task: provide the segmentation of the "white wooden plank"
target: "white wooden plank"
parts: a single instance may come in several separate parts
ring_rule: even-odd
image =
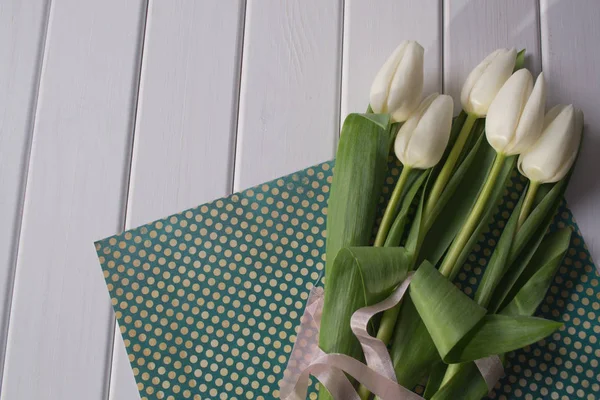
[[[140,33],[146,8],[142,1],[103,0],[53,0],[51,5],[29,169],[10,320],[2,396],[2,400],[41,399],[105,399],[107,395],[108,367],[113,327],[110,303],[92,243],[96,239],[112,234],[121,228],[126,182],[128,176],[133,113],[139,73]]]
[[[468,74],[484,57],[497,48],[508,48],[513,47],[519,50],[525,48],[527,52],[526,65],[536,77],[539,72],[541,63],[539,28],[539,8],[536,0],[479,1],[473,0],[444,0],[444,91],[455,98],[455,112],[460,111],[460,91]]]
[[[598,45],[600,41],[600,3],[594,0],[568,1],[542,0],[541,5],[541,21],[543,66],[548,85],[549,106],[560,103],[567,104],[572,103],[583,110],[585,117],[585,137],[577,166],[569,186],[566,197],[584,237],[592,256],[596,261],[600,260],[600,210],[598,206],[600,199],[600,182],[597,177],[597,172],[600,166],[600,115],[597,110],[600,97],[600,81],[597,76],[600,65],[600,53]]]
[[[338,0],[248,0],[246,8],[246,19],[243,52],[240,109],[236,155],[234,189],[246,188],[328,159],[333,157],[339,128],[342,3]]]
[[[48,2],[36,0],[9,0],[0,3],[0,185],[0,266],[0,383],[2,375],[10,304],[18,236],[21,224],[21,216],[33,121],[33,112],[37,98],[40,67],[46,28]]]
[[[341,115],[342,121],[349,112],[365,112],[369,101],[369,90],[375,75],[392,52],[403,40],[417,40],[425,49],[425,71],[424,94],[441,91],[442,74],[441,63],[442,56],[441,33],[441,3],[437,0],[411,0],[400,2],[394,0],[378,1],[375,7],[373,2],[368,0],[346,0],[344,19],[344,39],[342,85],[342,100]]]
[[[186,0],[169,2],[151,0],[149,5],[147,20],[135,132],[132,167],[126,225],[128,229],[231,193],[233,175],[233,155],[237,115],[244,4],[241,0],[227,2]],[[140,398],[121,335],[117,327],[111,376],[110,400],[128,400]]]

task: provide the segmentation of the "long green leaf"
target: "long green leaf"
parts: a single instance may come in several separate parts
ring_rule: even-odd
[[[326,257],[325,280],[325,298],[328,303],[328,313],[337,306],[341,307],[340,314],[334,313],[330,317],[324,318],[319,343],[322,348],[333,352],[337,348],[349,355],[360,356],[360,350],[356,345],[356,340],[352,334],[348,335],[349,325],[349,310],[356,305],[357,292],[347,291],[349,287],[339,286],[335,282],[341,279],[342,285],[350,283],[360,285],[354,274],[356,270],[346,272],[338,271],[337,277],[330,276],[334,267],[336,257],[342,248],[353,246],[368,246],[375,221],[377,207],[384,181],[389,150],[390,134],[390,120],[388,115],[367,113],[368,114],[351,114],[346,117],[341,133],[336,156],[336,165],[328,205]],[[320,392],[320,398],[324,400],[332,398],[324,388]],[[336,343],[336,332],[347,337],[345,341]],[[342,326],[340,322],[343,317],[346,325]],[[338,270],[344,267],[345,263],[341,263]],[[337,304],[331,303],[337,297]]]
[[[343,126],[337,152],[335,169],[328,206],[325,285],[327,285],[329,271],[338,252],[343,247],[368,245],[371,238],[378,203],[387,166],[389,130],[389,116],[378,114],[350,114],[346,119]]]
[[[543,229],[542,235],[546,233],[547,228],[551,222],[554,214],[560,203],[566,184],[562,181],[557,184],[547,184],[541,186],[536,197],[536,202],[530,214],[522,226],[517,233],[509,261],[512,265],[521,254],[528,246],[528,241]]]
[[[443,381],[448,365],[440,361],[434,364],[431,369],[423,395],[424,399],[431,399],[434,394],[439,390]]]
[[[442,275],[429,262],[424,262],[415,273],[410,289],[410,296],[443,361],[454,364],[470,361],[495,354],[500,354],[523,347],[547,336],[559,327],[560,323],[532,317],[497,315],[486,315],[487,311],[468,297]]]
[[[477,304],[462,292],[428,262],[426,260],[418,269],[413,278],[410,288],[410,296],[440,355],[444,362],[448,354],[482,319],[488,311]]]
[[[450,140],[445,152],[441,160],[431,171],[425,183],[424,193],[420,201],[410,229],[408,238],[405,247],[414,254],[419,253],[421,245],[429,228],[435,217],[428,218],[428,222],[423,220],[423,212],[424,204],[428,190],[429,190],[443,167],[444,162],[451,150],[454,142],[464,124],[466,118],[466,114],[463,110],[453,121],[452,130]],[[463,174],[459,172],[454,174],[438,202],[432,215],[441,210],[443,204],[447,201],[448,195],[455,189]],[[465,171],[468,166],[470,161],[460,163],[460,168]],[[465,147],[463,153],[471,154],[470,148]],[[415,265],[418,265],[416,259],[414,259]],[[481,133],[477,130],[476,133]]]
[[[326,283],[326,287],[319,342],[320,347],[327,353],[343,353],[358,359],[363,357],[359,342],[353,334],[350,328],[350,320],[353,313],[359,308],[376,303],[386,298],[397,285],[406,277],[410,263],[408,254],[404,248],[351,247],[340,250],[331,267],[330,274]],[[328,396],[323,389],[323,396]]]
[[[489,201],[480,219],[479,223],[471,235],[467,243],[462,250],[456,262],[449,279],[453,280],[460,270],[461,267],[471,252],[483,230],[489,226],[491,218],[498,207],[498,204],[503,194],[517,160],[516,156],[513,156],[506,159],[503,165],[502,169],[497,178],[497,183],[493,188]]]
[[[407,189],[402,198],[402,202],[400,206],[400,209],[386,239],[384,246],[389,247],[399,246],[403,237],[411,206],[427,178],[429,171],[421,170],[415,170],[416,174],[412,174],[415,178],[411,182],[407,184]]]
[[[392,346],[390,353],[396,374],[398,382],[402,385],[408,388],[412,388],[421,381],[435,362],[441,360],[432,339],[409,296],[403,302],[400,312],[397,324],[394,331],[392,341]]]
[[[493,315],[486,315],[476,327],[470,331],[459,344],[450,351],[444,359],[445,362],[456,364],[471,361],[492,355],[500,354],[515,350],[536,342],[548,336],[561,327],[562,323],[535,317],[523,316]]]
[[[450,381],[441,387],[431,398],[431,400],[454,400],[458,399],[465,400],[480,400],[485,396],[488,390],[487,385],[485,381],[479,372],[476,366],[473,362],[469,362],[460,365],[458,373],[453,376]]]
[[[532,258],[543,239],[545,234],[553,219],[562,198],[568,179],[564,179],[556,184],[552,188],[543,198],[539,204],[535,207],[518,232],[515,238],[514,244],[509,260],[510,266],[494,291],[488,307],[491,313],[495,313],[510,301],[507,296]]]
[[[512,245],[517,229],[519,216],[524,196],[523,194],[518,204],[515,207],[509,219],[495,248],[475,295],[475,301],[483,307],[487,307],[494,290],[505,272],[507,267]]]
[[[481,134],[469,153],[453,175],[428,218],[420,232],[420,237],[416,237],[412,231],[409,239],[417,242],[413,247],[420,249],[416,264],[419,265],[425,259],[436,265],[440,260],[461,227],[476,200],[479,189],[486,178],[496,153],[488,149],[492,148],[486,143],[485,135]],[[410,242],[407,240],[407,248],[410,248]]]
[[[501,310],[501,314],[508,315],[532,315],[543,300],[557,270],[560,266],[565,255],[569,248],[572,230],[568,227],[546,235],[532,259],[507,297],[511,302]]]

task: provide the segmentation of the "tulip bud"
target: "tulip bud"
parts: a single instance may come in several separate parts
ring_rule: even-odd
[[[571,168],[577,156],[581,139],[583,124],[583,113],[572,106],[556,105],[546,115],[542,134],[535,144],[527,151],[519,156],[518,167],[521,173],[532,181],[540,183],[552,183],[561,180]]]
[[[371,87],[370,94],[370,103],[372,110],[376,113],[389,113],[393,122],[401,122],[406,121],[414,109],[418,106],[423,87],[424,48],[415,41],[403,41],[396,49],[386,62],[378,73]]]
[[[534,87],[532,74],[526,69],[521,69],[513,74],[505,83],[498,93],[490,106],[486,120],[486,136],[490,144],[497,152],[509,155],[514,155],[524,152],[537,141],[541,134],[544,118],[546,90],[543,75],[540,73]]]
[[[501,87],[511,75],[515,64],[517,53],[516,49],[498,49],[489,55],[476,67],[472,71],[469,75],[463,86],[461,94],[461,101],[463,109],[468,113],[483,117],[487,115],[488,109]]]
[[[453,102],[450,96],[435,93],[424,99],[415,111],[400,129],[397,135],[394,146],[395,153],[398,158],[405,166],[420,169],[427,169],[436,165],[442,157],[450,136],[453,110]]]

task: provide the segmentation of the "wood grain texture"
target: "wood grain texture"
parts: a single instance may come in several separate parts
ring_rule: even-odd
[[[37,98],[40,68],[46,29],[48,2],[33,0],[9,0],[0,3],[0,185],[0,378],[0,391],[9,314],[12,292],[16,254],[21,223],[21,217],[33,122],[34,111]]]
[[[244,4],[241,0],[224,2],[199,2],[195,0],[184,0],[173,3],[153,0],[149,4],[144,45],[126,223],[126,230],[165,216],[230,194],[233,177],[233,154],[236,130]],[[111,375],[110,400],[132,400],[140,397],[121,334],[117,329]]]
[[[598,108],[600,97],[600,81],[597,76],[600,65],[600,53],[599,49],[600,35],[600,2],[594,0],[566,1],[542,0],[541,5],[541,20],[543,67],[548,86],[548,105],[573,103],[577,107],[583,110],[585,117],[584,140],[579,160],[567,192],[566,197],[593,258],[598,262],[600,258],[600,210],[598,206],[600,195],[600,181],[597,174],[599,164],[600,146],[600,115]]]
[[[539,8],[536,0],[478,1],[464,0],[444,0],[444,91],[453,96],[455,103],[455,112],[460,111],[460,91],[467,76],[474,67],[487,55],[497,48],[513,48],[521,49],[525,48],[527,52],[526,65],[536,77],[541,69],[540,41],[539,28]]]
[[[43,399],[105,399],[107,395],[108,367],[113,327],[110,303],[92,243],[96,239],[112,234],[121,229],[130,154],[134,100],[137,93],[140,56],[140,29],[145,6],[141,0],[131,1],[53,0],[50,8],[49,21],[35,122],[12,304],[2,394],[2,400]]]
[[[364,112],[368,105],[370,87],[375,76],[385,61],[397,46],[404,40],[417,40],[425,49],[425,71],[424,94],[441,91],[442,73],[441,64],[442,56],[441,17],[442,13],[440,0],[411,0],[400,2],[394,0],[378,1],[375,8],[372,1],[364,0],[345,0],[344,25],[341,119],[351,112]]]
[[[240,190],[309,166],[333,157],[339,129],[342,6],[341,0],[248,0],[246,8],[246,19],[243,52],[241,90],[235,167],[234,190]]]

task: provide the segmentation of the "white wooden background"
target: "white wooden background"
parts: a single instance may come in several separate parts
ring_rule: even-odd
[[[112,310],[92,241],[334,157],[340,122],[348,112],[365,110],[371,79],[390,52],[403,39],[417,39],[426,49],[426,91],[444,91],[457,97],[466,74],[484,56],[497,47],[527,48],[529,68],[545,71],[550,89],[549,103],[573,102],[586,112],[586,138],[582,157],[567,197],[594,256],[600,258],[600,184],[597,179],[600,151],[600,23],[600,3],[596,0],[377,0],[101,0],[0,0],[0,371],[2,400],[57,399],[139,400],[120,334],[116,334]]]

